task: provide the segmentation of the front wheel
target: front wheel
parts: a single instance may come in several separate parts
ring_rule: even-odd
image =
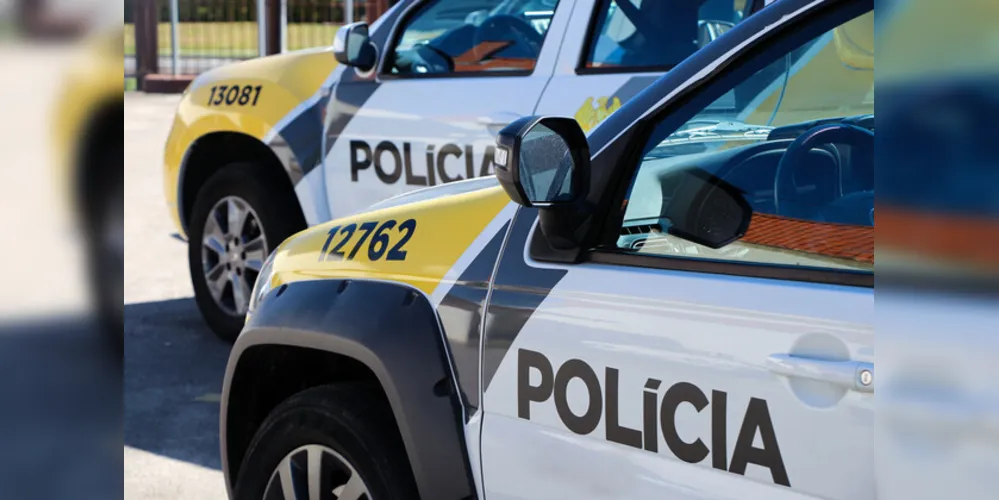
[[[360,384],[346,384],[313,388],[293,396],[270,413],[252,440],[238,473],[234,494],[234,500],[307,499],[338,500],[406,500],[419,498],[401,439],[397,431],[388,405],[370,388]]]
[[[242,329],[252,290],[258,275],[269,253],[287,237],[304,228],[304,224],[294,198],[266,185],[259,172],[252,164],[232,164],[223,168],[208,181],[199,192],[193,208],[189,230],[189,268],[197,304],[208,325],[217,336],[228,342],[233,342]]]

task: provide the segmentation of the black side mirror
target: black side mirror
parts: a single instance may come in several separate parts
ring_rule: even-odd
[[[518,119],[500,130],[496,138],[497,148],[494,155],[496,177],[512,200],[525,207],[536,207],[540,209],[541,228],[553,248],[561,250],[574,248],[579,243],[576,231],[580,217],[586,210],[585,200],[589,184],[590,153],[586,137],[576,120],[571,118],[530,116]]]
[[[714,249],[722,248],[742,238],[748,230],[753,212],[751,205],[746,200],[743,192],[733,185],[703,170],[695,168],[677,172],[669,175],[679,177],[679,187],[663,212],[662,217],[670,222],[668,233],[692,242]],[[663,184],[677,185],[672,181],[668,181]]]
[[[518,119],[500,130],[496,139],[497,147],[494,157],[496,176],[512,200],[525,207],[550,207],[569,204],[584,196],[584,179],[589,167],[589,150],[585,135],[575,120],[570,118],[532,116]]]
[[[368,32],[368,24],[361,22],[344,25],[337,31],[333,45],[334,58],[341,64],[354,67],[363,72],[371,70],[377,62],[377,51],[374,45],[370,40]]]

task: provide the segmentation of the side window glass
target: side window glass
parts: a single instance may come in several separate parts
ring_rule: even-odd
[[[428,3],[406,21],[390,55],[388,73],[397,75],[493,73],[502,74],[528,74],[533,71],[557,4],[556,0],[438,0]]]
[[[587,55],[583,64],[584,68],[593,69],[608,68],[654,69],[665,70],[677,65],[697,50],[720,36],[749,14],[752,2],[747,0],[602,0],[598,4],[597,15]]]
[[[856,36],[873,28],[872,13],[852,20],[784,55],[775,62],[728,88],[712,90],[712,95],[724,94],[679,127],[664,123],[654,130],[629,191],[617,249],[647,255],[874,272],[874,145],[873,44]],[[731,241],[720,237],[738,227],[740,208],[722,197],[710,195],[720,187],[738,196],[748,222]],[[690,234],[719,238],[720,246],[699,244]],[[733,93],[745,95],[743,99],[732,99]]]

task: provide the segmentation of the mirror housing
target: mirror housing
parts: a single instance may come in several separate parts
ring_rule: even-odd
[[[494,169],[498,180],[511,199],[522,206],[539,208],[540,228],[554,250],[570,250],[578,247],[582,237],[577,230],[588,214],[586,199],[589,187],[590,153],[586,136],[576,120],[571,118],[547,116],[530,116],[516,120],[499,131],[496,141],[497,147],[494,156]]]
[[[343,26],[339,28],[334,39],[333,50],[335,59],[342,64],[354,67],[363,72],[373,69],[377,61],[377,49],[370,40],[368,32],[368,25],[362,22],[358,22]]]

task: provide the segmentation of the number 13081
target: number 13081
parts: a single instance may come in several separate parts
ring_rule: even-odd
[[[263,86],[235,85],[232,86],[224,85],[212,87],[210,96],[208,102],[209,106],[233,105],[246,106],[256,106]]]

